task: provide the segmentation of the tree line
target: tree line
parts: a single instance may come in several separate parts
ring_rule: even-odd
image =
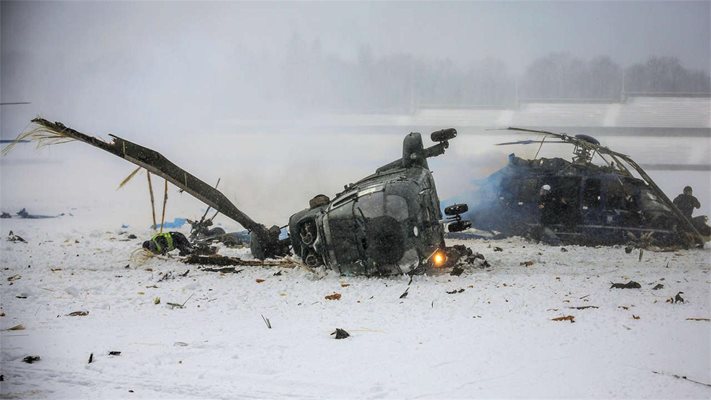
[[[676,57],[656,56],[624,68],[608,56],[600,56],[589,59],[578,58],[568,53],[550,53],[531,62],[520,75],[512,74],[501,60],[486,59],[464,67],[456,66],[449,60],[429,60],[408,54],[392,54],[379,57],[374,56],[368,47],[361,48],[356,59],[351,61],[323,52],[318,42],[308,44],[296,38],[292,40],[282,61],[279,85],[283,95],[304,110],[314,109],[334,111],[387,112],[408,112],[424,107],[511,107],[522,101],[619,101],[629,94],[686,95],[708,95],[711,91],[711,82],[708,71],[687,69]]]

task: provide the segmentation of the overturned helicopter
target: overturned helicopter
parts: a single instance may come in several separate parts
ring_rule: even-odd
[[[38,118],[32,120],[38,127],[17,139],[49,140],[61,142],[75,140],[85,142],[129,161],[166,180],[226,216],[237,222],[250,232],[250,249],[254,257],[260,259],[287,256],[291,251],[310,267],[325,266],[344,274],[380,275],[423,272],[429,267],[440,267],[447,263],[443,222],[450,222],[449,231],[463,230],[469,227],[458,214],[466,210],[466,205],[460,204],[447,209],[448,221],[443,221],[434,180],[426,159],[443,154],[457,134],[456,129],[445,129],[431,133],[431,139],[437,143],[428,148],[424,147],[420,133],[410,133],[404,139],[402,157],[377,169],[375,173],[345,187],[332,199],[320,194],[309,201],[309,208],[291,215],[288,225],[288,238],[280,239],[280,226],[267,227],[253,220],[240,210],[219,191],[171,162],[158,152],[113,135],[113,142],[107,142],[77,131],[60,123]]]
[[[509,154],[508,165],[491,175],[480,183],[479,190],[466,199],[477,206],[464,217],[471,219],[475,229],[497,232],[501,236],[529,236],[553,243],[567,243],[589,245],[604,245],[632,243],[662,247],[703,247],[709,227],[699,218],[693,222],[686,218],[640,166],[628,156],[603,147],[596,139],[587,135],[570,135],[538,130],[507,128],[514,131],[543,134],[542,140],[525,140],[498,144],[503,145],[537,144],[541,147],[546,143],[560,143],[573,145],[573,156],[571,161],[560,158],[544,158],[524,159]],[[593,163],[595,156],[604,162],[600,165]]]

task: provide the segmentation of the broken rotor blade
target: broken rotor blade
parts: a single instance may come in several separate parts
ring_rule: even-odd
[[[265,227],[253,220],[241,211],[223,194],[217,190],[173,163],[158,152],[113,135],[113,142],[109,143],[92,136],[84,134],[66,126],[59,122],[51,122],[41,118],[36,118],[31,121],[55,134],[81,141],[106,151],[144,168],[150,172],[163,178],[192,195],[199,200],[242,225],[246,230],[264,232]]]

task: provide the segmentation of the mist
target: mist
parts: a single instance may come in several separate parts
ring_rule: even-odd
[[[0,87],[2,102],[31,102],[0,107],[0,138],[13,139],[37,114],[100,137],[111,133],[156,149],[209,183],[222,178],[221,189],[247,213],[268,223],[281,223],[317,193],[334,194],[345,184],[358,179],[399,156],[402,136],[456,125],[461,134],[448,155],[431,163],[443,198],[456,196],[459,190],[501,167],[509,150],[497,149],[485,129],[499,126],[503,116],[529,101],[621,103],[638,93],[706,97],[711,93],[710,2],[523,2],[339,3],[69,2],[1,2]],[[117,194],[114,187],[133,167],[82,144],[66,144],[61,148],[36,151],[26,146],[0,161],[2,208],[48,204],[48,199],[77,204],[102,204],[113,198],[141,204],[140,211],[122,207],[123,219],[149,220],[145,183],[135,183]],[[687,151],[673,156],[685,161],[691,153],[697,164],[709,164],[708,156],[692,152],[709,148],[709,116],[701,111],[702,124],[678,128],[702,130],[701,136],[680,139]],[[426,110],[470,109],[500,111],[472,122],[453,121],[444,110],[431,119],[417,118]],[[172,191],[168,218],[198,214],[202,204]],[[708,171],[693,179],[701,185],[701,197],[711,200]],[[634,157],[640,147],[609,135]],[[645,154],[641,162],[658,158],[659,154]],[[665,173],[664,180],[677,180]]]

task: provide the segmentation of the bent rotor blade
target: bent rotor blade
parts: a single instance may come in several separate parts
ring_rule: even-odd
[[[544,134],[554,136],[560,138],[564,140],[569,137],[568,135],[559,133],[551,132],[552,131],[539,130],[523,128],[512,127],[508,127],[506,130],[534,133]]]
[[[498,146],[511,145],[515,145],[522,144],[520,145],[536,144],[540,143],[540,140],[524,140],[520,141],[510,142],[499,143],[495,144]],[[568,142],[560,141],[547,141],[545,142],[546,144],[553,143],[566,143]]]
[[[144,168],[150,172],[165,179],[221,213],[237,222],[249,231],[264,230],[264,226],[254,221],[240,210],[220,192],[170,161],[158,152],[113,135],[113,142],[109,143],[94,137],[87,135],[65,126],[59,122],[51,122],[41,118],[34,118],[33,122],[52,132],[77,140],[81,141],[106,151]]]

